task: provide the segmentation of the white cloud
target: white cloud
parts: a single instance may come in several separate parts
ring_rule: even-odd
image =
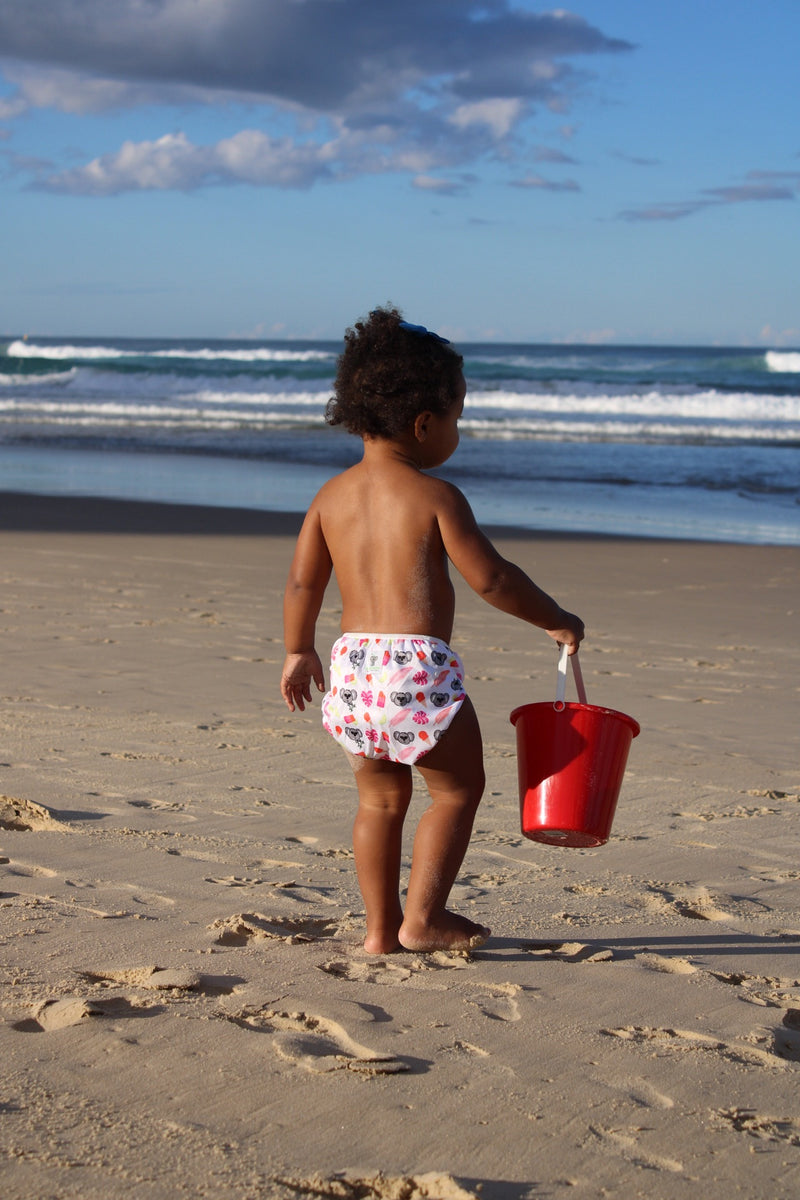
[[[795,189],[787,186],[764,182],[752,182],[739,185],[705,189],[705,194],[710,195],[720,202],[728,204],[755,201],[786,200],[794,199]]]
[[[511,186],[526,189],[536,189],[555,192],[581,192],[580,186],[575,180],[551,181],[537,175],[531,175],[512,182]]]
[[[789,328],[781,330],[775,330],[771,325],[767,324],[760,330],[760,339],[763,344],[780,347],[793,347],[800,346],[800,328]]]
[[[265,121],[277,112],[296,120],[295,150],[285,141],[254,142],[251,130],[213,148],[182,145],[175,135],[121,147],[117,153],[38,181],[39,186],[75,190],[153,187],[198,186],[223,180],[301,186],[327,175],[321,166],[336,159],[338,178],[365,171],[404,170],[418,175],[463,166],[489,153],[514,158],[513,139],[535,109],[567,110],[584,77],[571,66],[573,58],[629,51],[632,46],[567,13],[534,13],[507,0],[404,0],[402,5],[365,0],[74,0],[4,0],[0,5],[0,34],[5,76],[16,90],[1,102],[9,120],[28,108],[53,108],[71,114],[97,113],[139,105],[230,103],[233,98],[265,108]]]
[[[631,222],[670,221],[683,219],[705,209],[723,205],[732,205],[744,203],[794,200],[800,193],[800,172],[749,171],[742,184],[706,188],[696,199],[658,203],[621,211],[618,218]]]
[[[534,160],[538,162],[546,162],[564,165],[577,165],[576,159],[555,148],[540,145],[534,148]]]
[[[154,141],[126,142],[118,152],[100,157],[83,166],[49,176],[39,185],[46,190],[82,195],[107,196],[129,191],[158,190],[192,190],[208,184],[244,183],[282,187],[306,187],[330,173],[324,158],[325,147],[296,145],[287,139],[272,139],[257,130],[246,130],[213,145],[199,146],[191,143],[183,133],[166,135]]]
[[[503,99],[492,99],[459,105],[448,119],[458,129],[465,129],[475,125],[487,126],[496,138],[504,138],[510,133],[522,114],[523,104],[520,99],[501,98]]]
[[[417,175],[412,181],[413,186],[420,190],[433,192],[442,195],[451,195],[464,190],[465,186],[465,181],[458,181],[426,175]]]
[[[20,96],[15,96],[9,99],[4,99],[0,98],[0,120],[12,120],[26,112],[27,106],[24,100]]]
[[[632,222],[667,221],[679,220],[689,216],[709,206],[710,202],[706,201],[689,201],[685,202],[671,202],[651,204],[639,208],[623,210],[619,215],[620,219]]]

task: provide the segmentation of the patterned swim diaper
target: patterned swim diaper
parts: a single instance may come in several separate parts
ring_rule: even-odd
[[[419,636],[348,633],[338,639],[332,649],[329,691],[322,701],[323,726],[349,752],[358,756],[411,764],[432,749],[449,726],[464,701],[464,670],[460,657],[442,640]]]

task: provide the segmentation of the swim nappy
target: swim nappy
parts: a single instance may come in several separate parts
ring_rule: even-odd
[[[442,640],[418,636],[375,635],[363,633],[348,633],[337,639],[332,649],[329,690],[322,702],[323,725],[333,738],[354,755],[411,764],[431,750],[449,726],[465,699],[463,665],[458,655]]]

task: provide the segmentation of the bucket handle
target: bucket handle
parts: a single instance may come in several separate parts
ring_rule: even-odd
[[[587,698],[580,665],[578,659],[578,652],[570,657],[567,644],[561,644],[557,672],[557,683],[556,698],[554,702],[554,709],[561,712],[565,706],[567,670],[567,662],[571,661],[578,697],[579,703],[586,704]]]

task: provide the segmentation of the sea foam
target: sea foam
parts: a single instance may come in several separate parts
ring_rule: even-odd
[[[765,356],[767,366],[770,371],[785,373],[795,373],[800,374],[800,352],[789,351],[785,352],[781,351],[768,351]]]

